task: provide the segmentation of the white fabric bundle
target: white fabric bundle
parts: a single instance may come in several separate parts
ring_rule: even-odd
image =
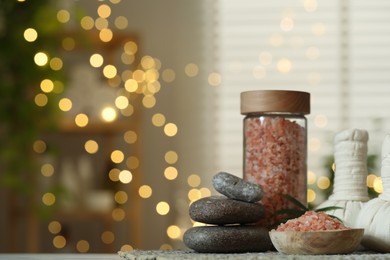
[[[334,140],[335,174],[333,193],[327,200],[317,207],[320,208],[335,206],[342,208],[326,212],[343,220],[344,224],[350,227],[356,227],[356,219],[363,205],[363,203],[369,200],[366,183],[367,175],[367,153],[368,131],[357,129],[350,129],[337,133]]]
[[[383,193],[377,198],[371,200],[365,204],[361,211],[357,220],[357,226],[365,229],[362,245],[369,249],[382,252],[390,253],[390,134],[386,135],[386,136],[382,146],[382,156],[381,173],[383,188]]]

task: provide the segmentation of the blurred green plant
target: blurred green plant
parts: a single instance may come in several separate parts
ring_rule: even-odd
[[[63,80],[62,72],[51,69],[48,63],[43,66],[35,65],[34,56],[39,52],[44,52],[50,58],[52,53],[58,52],[61,40],[58,36],[62,25],[56,20],[56,12],[48,0],[21,1],[13,0],[0,0],[0,7],[0,131],[0,184],[19,194],[27,194],[31,192],[33,182],[39,172],[36,155],[33,150],[33,145],[43,131],[54,127],[59,114],[57,93],[43,93],[40,86],[42,80],[49,79],[53,81]],[[24,37],[24,31],[29,28],[37,30],[38,36],[34,42],[28,42]],[[37,106],[35,102],[35,96],[40,93],[46,95],[48,102],[45,106]]]

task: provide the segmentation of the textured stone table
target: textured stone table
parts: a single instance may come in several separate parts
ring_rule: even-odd
[[[337,260],[339,259],[344,260],[375,260],[390,259],[390,254],[379,254],[367,252],[358,252],[353,254],[343,255],[284,255],[276,252],[256,253],[230,254],[209,254],[197,253],[190,251],[185,251],[175,250],[169,251],[153,250],[149,251],[135,250],[134,251],[124,252],[118,252],[119,256],[128,260],[152,260],[185,259],[198,259],[202,260],[209,259],[223,260],[227,259],[250,260],[267,260],[271,259],[296,260],[322,259]]]
[[[123,260],[119,255],[114,253],[112,254],[76,254],[60,253],[56,254],[52,253],[41,253],[37,254],[19,253],[13,253],[8,254],[0,253],[0,260]]]

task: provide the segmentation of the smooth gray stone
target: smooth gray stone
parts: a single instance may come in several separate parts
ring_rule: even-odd
[[[212,180],[213,186],[218,192],[228,197],[229,198],[249,202],[256,202],[260,200],[263,196],[263,190],[257,185],[253,183],[244,180],[234,175],[224,172],[219,172],[214,176]]]
[[[187,230],[184,234],[183,241],[186,246],[200,253],[231,253],[254,252],[263,252],[273,248],[272,243],[269,237],[268,229],[258,226],[205,226],[203,227],[194,227]]]
[[[189,209],[189,214],[191,218],[196,221],[208,224],[224,225],[231,224],[243,224],[254,223],[259,221],[263,215],[264,211],[263,206],[260,204],[241,201],[230,199],[226,197],[222,196],[212,196],[210,197],[202,198],[192,203]]]

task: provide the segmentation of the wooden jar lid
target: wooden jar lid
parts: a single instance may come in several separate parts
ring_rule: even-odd
[[[249,91],[241,93],[241,114],[257,113],[266,112],[280,112],[302,114],[310,114],[310,93],[297,91],[277,90],[257,90],[255,91]]]

